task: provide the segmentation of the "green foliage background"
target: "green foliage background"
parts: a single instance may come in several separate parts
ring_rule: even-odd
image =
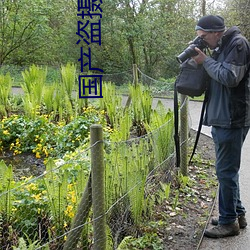
[[[226,18],[226,26],[239,25],[245,35],[249,37],[249,9],[246,0],[233,1],[229,0],[220,1],[220,5],[215,3],[218,1],[192,0],[185,1],[179,0],[142,0],[138,1],[126,0],[104,0],[101,5],[102,11],[101,27],[102,45],[91,44],[93,53],[92,58],[92,65],[103,69],[106,74],[130,69],[132,64],[137,64],[142,71],[154,78],[164,77],[165,79],[175,76],[178,70],[178,64],[174,58],[187,46],[187,43],[195,37],[194,26],[199,17],[206,14],[219,14]],[[0,1],[0,65],[16,65],[21,66],[34,64],[43,65],[60,65],[68,62],[77,63],[80,55],[80,46],[87,47],[88,45],[83,42],[77,45],[77,19],[82,21],[81,17],[77,17],[77,1],[69,0],[38,0],[34,1],[26,0]]]

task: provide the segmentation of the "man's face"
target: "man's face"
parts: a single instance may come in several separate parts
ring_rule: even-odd
[[[221,33],[222,32],[208,32],[201,30],[197,30],[196,32],[198,36],[202,38],[207,43],[209,48],[211,49],[215,49],[218,45],[219,39],[220,41]]]

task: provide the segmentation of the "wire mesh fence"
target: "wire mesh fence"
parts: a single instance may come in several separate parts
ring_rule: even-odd
[[[0,164],[0,212],[0,249],[117,249],[129,237],[135,237],[143,232],[138,229],[141,223],[153,217],[155,201],[162,198],[161,183],[170,183],[175,169],[175,159],[173,135],[173,114],[169,113],[162,125],[155,124],[147,128],[149,132],[139,137],[132,138],[133,129],[129,140],[117,141],[105,138],[96,142],[103,145],[104,161],[104,183],[98,182],[93,182],[93,161],[98,162],[102,159],[100,151],[91,158],[93,146],[75,151],[73,159],[69,157],[62,160],[48,159],[42,167],[43,173],[36,176],[32,175],[28,177],[16,177],[13,168],[2,160]],[[94,216],[94,209],[103,206],[101,192],[92,192],[95,188],[103,185],[105,196],[105,210],[98,215]],[[154,82],[155,80],[141,73],[143,79]],[[186,106],[184,101],[181,109]],[[105,225],[102,224],[105,217]]]
[[[6,170],[2,175],[2,191],[0,197],[2,215],[1,220],[1,249],[11,249],[15,246],[20,246],[22,241],[27,245],[33,245],[34,249],[92,249],[94,242],[93,224],[98,222],[102,216],[106,216],[107,249],[116,249],[126,236],[136,236],[138,226],[142,221],[151,218],[154,212],[154,202],[159,191],[161,182],[169,182],[174,168],[173,140],[165,140],[164,134],[169,128],[169,124],[166,124],[159,129],[143,137],[121,142],[105,142],[105,214],[93,220],[93,211],[91,207],[93,200],[89,176],[91,169],[82,162],[56,163],[52,161],[47,162],[44,174],[36,177],[23,179],[19,187],[11,189],[14,178],[10,171],[2,162],[1,168]],[[86,157],[90,154],[89,149],[80,153]],[[97,241],[103,241],[102,235],[97,235]],[[97,194],[96,199],[97,203],[102,201]],[[68,237],[72,237],[69,242],[67,242]],[[159,161],[159,157],[164,160]]]

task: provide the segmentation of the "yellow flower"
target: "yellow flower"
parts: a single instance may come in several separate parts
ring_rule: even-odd
[[[64,211],[65,215],[70,216],[68,217],[72,218],[74,217],[73,206],[72,205],[68,205],[66,209],[66,211]]]
[[[43,147],[43,150],[42,150],[46,157],[48,157],[48,152],[46,147]]]
[[[5,135],[9,135],[10,134],[8,130],[4,130],[3,133]]]
[[[33,183],[30,183],[30,184],[26,186],[26,189],[29,191],[33,191],[37,190],[37,185]]]
[[[41,199],[41,193],[38,194],[34,195],[31,196],[37,201],[40,201]]]
[[[17,211],[17,208],[13,207],[12,209],[12,213],[13,212]]]
[[[36,158],[41,158],[41,156],[39,152],[36,152]]]
[[[76,196],[74,195],[72,195],[71,200],[72,203],[76,203]]]
[[[13,155],[17,155],[22,153],[22,151],[20,151],[16,149],[16,151],[15,149]]]

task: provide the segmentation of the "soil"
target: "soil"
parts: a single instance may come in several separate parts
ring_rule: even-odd
[[[43,162],[43,159],[40,159],[36,158],[34,154],[30,153],[24,153],[17,155],[13,155],[13,153],[12,152],[8,152],[3,155],[0,156],[0,160],[4,160],[5,164],[8,165],[12,165],[14,174],[15,180],[19,180],[22,176],[28,177],[32,175],[33,176],[38,176],[44,173],[45,169],[45,166]]]
[[[189,166],[188,175],[192,182],[191,184],[187,184],[186,188],[182,188],[176,184],[176,188],[179,189],[179,200],[176,209],[173,209],[173,205],[170,201],[157,209],[167,215],[167,227],[160,229],[159,233],[162,237],[164,244],[164,250],[192,250],[199,249],[203,237],[203,233],[205,229],[211,213],[214,207],[217,190],[217,185],[218,185],[215,173],[214,162],[215,162],[214,145],[212,139],[205,135],[201,134],[197,148],[196,155],[194,163]],[[194,138],[196,133],[191,130],[191,138]],[[175,199],[176,194],[172,194],[172,199]],[[192,148],[193,144],[193,139],[192,139],[190,145]]]

